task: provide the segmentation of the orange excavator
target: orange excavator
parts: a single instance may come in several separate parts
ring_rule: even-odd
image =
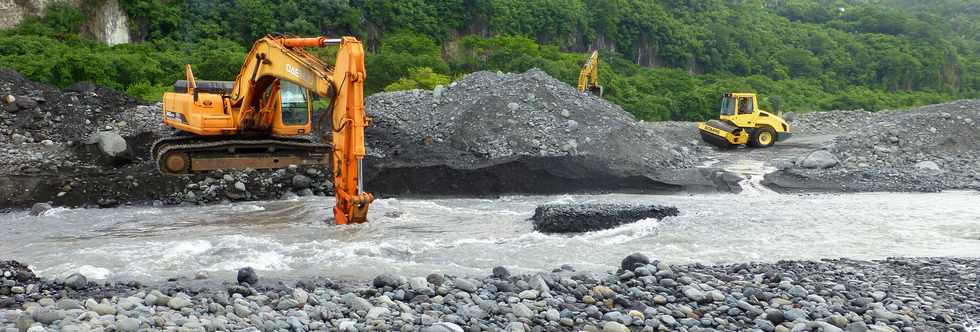
[[[167,175],[230,169],[284,168],[290,165],[304,166],[327,165],[332,172],[336,203],[334,210],[335,224],[363,223],[374,197],[363,190],[364,129],[370,122],[364,111],[364,52],[362,44],[354,36],[335,39],[323,37],[303,38],[269,35],[255,42],[235,81],[210,81],[196,80],[189,64],[184,66],[186,79],[175,82],[173,92],[165,92],[163,98],[163,116],[165,124],[177,129],[177,134],[157,140],[150,149],[161,173]],[[330,135],[321,129],[321,140],[332,144],[319,144],[311,135],[314,128],[312,117],[312,94],[330,99],[329,108],[317,120],[318,127],[329,119]],[[339,45],[333,68],[304,49]]]

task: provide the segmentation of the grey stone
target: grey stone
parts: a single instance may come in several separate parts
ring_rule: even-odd
[[[127,151],[128,147],[124,138],[116,132],[104,131],[99,131],[94,139],[101,152],[110,157],[120,157]]]
[[[511,274],[510,273],[505,267],[501,266],[497,266],[492,269],[492,276],[496,278],[503,279],[509,278]]]
[[[193,303],[187,298],[183,296],[175,296],[168,301],[167,306],[173,309],[178,310],[192,305]]]
[[[310,177],[301,174],[293,175],[292,181],[292,185],[293,189],[297,190],[301,190],[307,188],[308,188],[312,185],[313,181]]]
[[[357,296],[352,293],[348,293],[341,296],[344,303],[356,310],[368,312],[374,307],[370,302],[363,298]]]
[[[38,216],[49,210],[53,208],[50,204],[41,202],[37,203],[36,203],[31,207],[30,214],[33,216]]]
[[[247,283],[250,285],[254,285],[258,283],[258,277],[256,273],[252,267],[245,267],[238,270],[237,277],[238,284]]]
[[[398,276],[389,273],[385,273],[377,276],[374,278],[373,283],[374,287],[379,288],[388,287],[395,288],[399,287],[401,283]]]
[[[458,289],[468,292],[476,292],[477,288],[475,281],[470,280],[462,278],[457,278],[459,279],[454,280],[454,286]]]
[[[427,281],[435,286],[440,286],[444,283],[445,279],[445,278],[442,274],[438,273],[431,273],[433,274],[429,274],[426,278]]]
[[[682,291],[685,296],[692,301],[701,302],[705,301],[705,293],[696,288],[691,286],[682,287]]]
[[[603,324],[602,332],[629,332],[630,330],[629,328],[622,324],[621,323],[608,321]]]
[[[122,319],[118,321],[116,325],[120,331],[127,332],[134,332],[138,330],[140,326],[140,321],[136,319],[127,317]]]
[[[430,287],[429,283],[425,278],[419,277],[413,277],[408,280],[409,286],[412,290],[416,290],[429,289]]]
[[[522,303],[516,303],[511,306],[513,312],[515,316],[522,318],[531,318],[535,315],[527,306]]]
[[[621,262],[621,269],[625,271],[632,271],[637,268],[645,266],[650,264],[650,259],[645,255],[641,253],[633,253],[624,258]]]
[[[233,311],[235,315],[241,318],[245,318],[251,315],[252,315],[253,311],[251,309],[244,305],[239,303],[235,303],[233,306]]]
[[[390,310],[386,308],[382,307],[373,307],[368,312],[366,316],[365,317],[369,320],[375,320],[380,319],[389,315],[390,315]]]
[[[36,310],[33,314],[33,319],[38,322],[49,325],[56,321],[64,319],[65,315],[63,311],[59,310],[54,310],[47,308],[41,308]]]
[[[464,332],[464,330],[459,326],[453,323],[447,322],[438,322],[422,329],[421,332]]]
[[[532,289],[528,290],[527,290],[520,292],[518,296],[523,299],[528,299],[530,300],[537,299],[539,295],[539,291]]]
[[[305,304],[309,302],[310,296],[308,292],[301,288],[297,288],[293,289],[293,297],[297,302],[299,304]]]
[[[79,273],[73,273],[64,279],[65,285],[72,289],[79,290],[86,288],[88,284],[87,278],[83,275]]]
[[[836,166],[839,162],[836,156],[825,150],[817,150],[812,152],[804,158],[800,164],[801,167],[815,169],[824,169]]]
[[[788,291],[789,294],[795,297],[800,298],[804,298],[808,295],[808,291],[804,288],[803,287],[798,285],[793,285]]]

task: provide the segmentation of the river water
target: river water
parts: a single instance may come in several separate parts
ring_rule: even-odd
[[[827,194],[781,195],[763,191],[750,194],[513,196],[496,199],[381,199],[372,206],[369,224],[337,227],[322,222],[330,214],[333,198],[309,197],[294,200],[183,207],[129,207],[110,209],[54,209],[37,218],[21,212],[0,215],[0,259],[14,259],[29,263],[41,276],[60,277],[78,271],[92,278],[131,279],[154,281],[206,271],[214,277],[230,278],[239,267],[253,266],[261,275],[289,279],[318,276],[340,279],[369,279],[384,271],[410,276],[437,272],[473,276],[488,275],[491,268],[500,264],[518,272],[549,270],[568,263],[580,270],[614,270],[622,257],[636,251],[673,263],[721,263],[831,258],[877,259],[892,256],[980,256],[980,192]],[[572,236],[553,236],[533,232],[528,220],[538,203],[623,202],[673,205],[680,209],[681,215],[660,220],[645,220],[618,228]]]

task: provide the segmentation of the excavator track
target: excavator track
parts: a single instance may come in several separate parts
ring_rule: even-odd
[[[285,138],[277,137],[262,139],[209,139],[190,136],[184,137],[179,136],[163,138],[155,142],[150,150],[162,175],[175,175],[223,169],[243,169],[247,168],[258,169],[281,168],[291,165],[304,166],[320,165],[327,167],[332,146],[313,142],[305,138]]]

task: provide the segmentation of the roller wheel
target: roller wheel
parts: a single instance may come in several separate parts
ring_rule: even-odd
[[[750,138],[749,143],[754,147],[765,148],[773,145],[776,140],[776,136],[775,131],[771,128],[766,127],[764,128],[760,128],[754,131]]]
[[[161,157],[160,163],[161,169],[167,173],[174,174],[184,174],[189,172],[190,168],[190,161],[189,157],[186,153],[177,151],[170,151],[164,153]]]

